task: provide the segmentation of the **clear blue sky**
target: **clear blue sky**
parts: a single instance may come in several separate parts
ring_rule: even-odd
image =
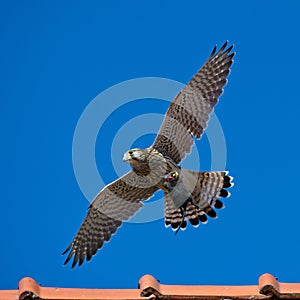
[[[0,5],[0,30],[1,168],[1,210],[0,214],[1,246],[0,288],[15,288],[22,277],[31,276],[44,286],[83,287],[105,287],[136,288],[139,277],[146,273],[152,274],[163,283],[174,284],[254,284],[261,273],[270,272],[281,281],[300,281],[299,190],[300,175],[299,116],[299,55],[300,1],[136,1],[127,1],[52,1],[9,1]],[[76,124],[86,106],[102,91],[125,80],[141,77],[163,77],[186,83],[206,59],[215,44],[221,45],[226,39],[234,43],[237,54],[227,86],[216,111],[224,132],[227,148],[227,168],[235,178],[235,186],[218,219],[196,229],[190,227],[175,237],[172,231],[165,228],[162,220],[141,224],[124,224],[117,234],[90,262],[74,270],[63,266],[64,258],[60,255],[73,237],[86,214],[88,202],[79,187],[73,171],[72,158],[72,142]],[[112,135],[125,122],[136,116],[149,112],[163,114],[168,106],[146,101],[140,105],[127,105],[113,115],[107,121],[98,136],[96,147],[96,159],[98,168],[107,183],[115,178],[116,174],[109,159],[102,159],[110,156]],[[205,135],[198,144],[202,169],[209,169],[211,160],[207,139]],[[141,147],[151,144],[153,134],[140,137]],[[126,172],[129,168],[120,157],[114,157]]]

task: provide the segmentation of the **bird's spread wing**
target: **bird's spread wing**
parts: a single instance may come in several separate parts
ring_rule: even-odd
[[[178,164],[190,151],[193,144],[193,135],[198,139],[202,136],[204,130],[207,126],[209,115],[212,111],[223,91],[223,88],[226,84],[235,53],[231,53],[233,45],[227,48],[227,41],[218,51],[214,48],[208,59],[198,72],[194,76],[186,86],[175,98],[171,104],[167,112],[159,132],[152,146],[162,154],[171,158]]]
[[[148,199],[157,191],[157,187],[151,185],[147,178],[136,175],[133,171],[131,171],[122,177],[108,185],[96,196],[89,208],[89,211],[78,232],[72,242],[63,254],[65,254],[70,251],[66,260],[65,265],[69,262],[72,257],[74,257],[72,265],[72,269],[79,261],[79,267],[85,260],[89,261],[94,254],[103,246],[103,243],[109,241],[112,234],[116,232],[117,228],[121,226],[123,220],[127,220],[137,212],[143,205],[140,201]]]

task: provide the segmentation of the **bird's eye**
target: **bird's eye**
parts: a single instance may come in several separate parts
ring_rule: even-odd
[[[133,151],[131,150],[127,152],[131,155],[133,154]]]

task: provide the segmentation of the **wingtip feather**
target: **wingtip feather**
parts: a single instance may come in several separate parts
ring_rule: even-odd
[[[68,264],[69,260],[70,261],[74,254],[73,251],[71,251],[66,259],[64,263],[64,265]]]
[[[211,58],[215,55],[217,47],[217,45],[215,45],[209,57],[210,58]]]
[[[71,249],[72,243],[62,252],[62,254],[60,255],[64,255]]]

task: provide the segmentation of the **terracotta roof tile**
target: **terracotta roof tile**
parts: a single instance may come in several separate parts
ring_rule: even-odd
[[[33,278],[25,277],[20,281],[18,290],[0,290],[0,300],[80,300],[91,300],[114,299],[112,300],[125,299],[129,300],[138,299],[166,299],[170,300],[175,299],[213,300],[238,299],[268,299],[272,300],[281,299],[300,299],[300,283],[280,283],[270,274],[263,274],[259,279],[258,285],[240,286],[193,286],[171,285],[160,284],[152,275],[144,275],[139,281],[139,285],[138,289],[91,289],[69,288],[41,287]]]

